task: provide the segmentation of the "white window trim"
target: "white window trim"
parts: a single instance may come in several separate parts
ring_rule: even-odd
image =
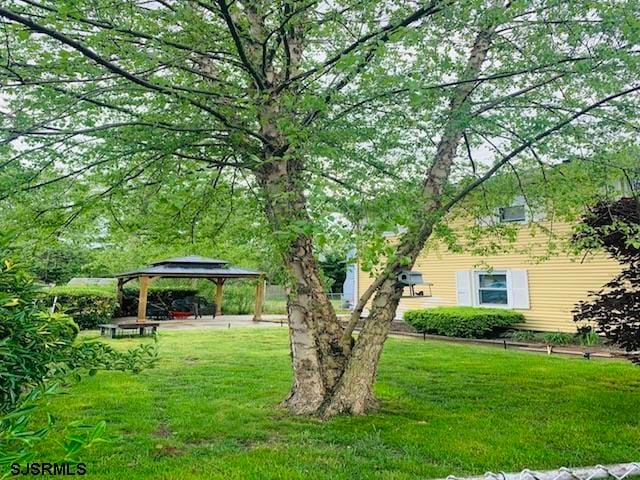
[[[511,309],[513,308],[511,286],[511,271],[503,269],[501,270],[492,270],[474,269],[472,272],[471,284],[473,305],[478,307],[487,308],[496,308]],[[480,298],[479,275],[481,274],[489,274],[506,275],[507,304],[492,304],[480,303]]]

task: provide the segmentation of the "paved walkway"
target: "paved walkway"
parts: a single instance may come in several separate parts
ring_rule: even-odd
[[[224,315],[213,318],[210,316],[205,316],[197,319],[191,318],[180,320],[167,320],[159,321],[160,325],[159,330],[183,330],[199,328],[222,328],[245,327],[280,327],[279,319],[283,319],[283,325],[286,325],[286,315],[263,315],[263,319],[269,321],[259,322],[253,321],[253,315]],[[137,321],[136,317],[123,317],[114,319],[114,323],[131,323]]]

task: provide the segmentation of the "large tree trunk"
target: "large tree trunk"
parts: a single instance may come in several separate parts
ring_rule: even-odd
[[[259,178],[264,196],[266,215],[275,231],[290,231],[293,238],[281,246],[281,253],[285,265],[290,275],[290,289],[288,303],[288,314],[294,381],[291,391],[283,403],[293,414],[313,414],[319,411],[333,391],[344,370],[347,360],[347,351],[341,343],[343,329],[323,288],[318,265],[313,252],[313,241],[309,235],[297,232],[296,222],[310,223],[300,176],[299,165],[295,159],[271,156],[263,162],[264,167]]]
[[[325,405],[321,413],[325,418],[340,414],[363,414],[377,406],[373,389],[380,357],[405,286],[397,280],[402,270],[411,269],[432,231],[432,220],[426,219],[418,232],[407,234],[397,248],[397,257],[405,260],[401,262],[396,260],[389,263],[371,303],[369,314],[351,352],[345,371],[330,399]],[[431,201],[424,205],[434,209],[437,202]],[[359,318],[357,309],[354,313]],[[350,333],[348,328],[346,334]]]
[[[340,346],[342,328],[338,321],[332,305],[324,291],[318,272],[318,266],[313,255],[311,238],[305,236],[301,236],[295,240],[284,254],[286,264],[292,276],[292,290],[288,303],[290,339],[294,374],[294,384],[290,393],[284,403],[295,413],[316,413],[324,403],[327,397],[331,393],[342,374],[347,357]]]
[[[277,119],[280,113],[277,102],[269,103],[259,114],[261,133],[269,142],[265,147],[258,177],[265,199],[265,212],[275,232],[290,232],[293,236],[282,248],[283,261],[291,276],[291,293],[289,303],[289,328],[294,378],[292,389],[283,403],[294,414],[317,414],[327,417],[342,413],[361,414],[376,406],[373,386],[382,349],[404,288],[398,281],[398,275],[404,269],[411,268],[430,235],[440,211],[443,190],[448,180],[458,144],[463,134],[462,119],[468,112],[468,98],[475,86],[475,82],[464,82],[454,90],[450,102],[450,115],[444,127],[433,164],[426,176],[423,188],[423,207],[417,229],[403,236],[397,248],[396,259],[391,261],[371,292],[374,296],[368,318],[355,344],[351,336],[354,325],[353,318],[346,332],[338,321],[321,283],[318,266],[313,254],[312,237],[300,232],[299,224],[310,224],[304,192],[303,161],[296,158],[277,126]],[[465,78],[476,78],[485,59],[493,34],[493,29],[478,34],[469,58]],[[410,259],[402,264],[398,259]]]
[[[329,417],[339,414],[362,414],[376,407],[377,403],[373,390],[378,365],[383,346],[386,339],[402,293],[402,287],[394,277],[387,280],[381,286],[372,302],[370,313],[352,351],[345,371],[330,399],[327,403],[322,413],[323,417]]]
[[[363,414],[375,404],[373,386],[381,353],[403,292],[403,286],[397,279],[402,270],[412,268],[419,254],[432,232],[432,227],[442,213],[441,209],[443,190],[449,178],[456,152],[464,131],[461,119],[469,112],[468,98],[475,86],[474,82],[463,83],[454,90],[450,100],[449,117],[444,126],[433,163],[427,174],[423,185],[421,221],[418,228],[404,235],[397,246],[395,258],[387,266],[375,291],[368,317],[353,349],[344,373],[331,398],[327,403],[322,413],[326,418],[340,413]],[[477,78],[485,59],[493,37],[494,27],[490,27],[477,35],[467,63],[464,78]],[[408,260],[400,264],[399,257]],[[354,327],[353,318],[350,326]]]

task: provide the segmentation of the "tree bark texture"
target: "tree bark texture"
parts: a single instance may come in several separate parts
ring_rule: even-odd
[[[284,403],[294,414],[312,414],[318,412],[336,385],[344,370],[347,357],[340,341],[344,330],[337,318],[333,307],[324,290],[314,253],[312,237],[303,233],[295,233],[282,250],[283,261],[290,275],[291,281],[288,305],[289,328],[294,378],[294,384]],[[266,214],[273,228],[278,231],[299,221],[310,223],[306,208],[297,161],[279,157],[270,157],[264,164],[260,181],[265,200]]]

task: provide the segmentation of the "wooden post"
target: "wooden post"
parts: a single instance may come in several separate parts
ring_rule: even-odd
[[[118,310],[122,312],[123,296],[124,278],[118,278],[117,281],[117,296]]]
[[[258,280],[256,288],[255,308],[254,312],[254,316],[253,320],[258,321],[262,319],[262,311],[264,302],[265,292],[265,280],[262,275]]]
[[[150,277],[146,276],[141,276],[140,279],[139,302],[138,307],[138,322],[142,323],[146,322],[146,314],[147,300],[148,288],[150,280]]]
[[[216,280],[215,304],[215,316],[219,316],[222,315],[222,308],[221,308],[223,296],[223,288],[225,279],[221,278]]]

